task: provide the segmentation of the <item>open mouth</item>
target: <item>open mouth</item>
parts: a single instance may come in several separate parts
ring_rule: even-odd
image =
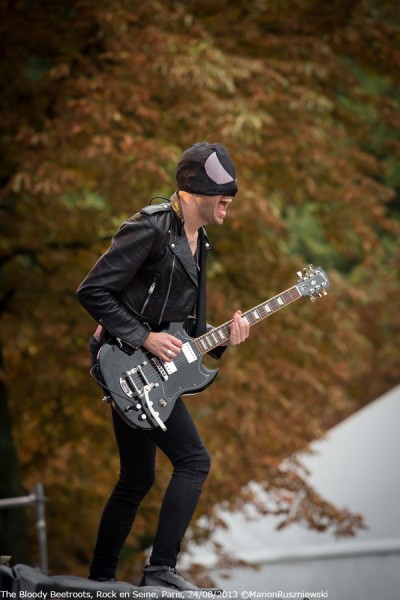
[[[221,217],[225,217],[226,216],[227,208],[229,204],[229,201],[227,200],[220,200],[218,204],[218,213]]]

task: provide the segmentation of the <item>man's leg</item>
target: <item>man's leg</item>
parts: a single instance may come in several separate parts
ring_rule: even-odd
[[[121,549],[131,529],[139,505],[153,484],[155,473],[155,460],[156,446],[144,431],[132,428],[113,410],[113,417],[114,431],[120,454],[120,475],[117,483],[104,509],[100,522],[99,531],[90,572],[90,579],[103,580],[114,579]]]
[[[198,590],[199,588],[187,581],[177,573],[175,567],[182,540],[191,520],[199,499],[203,485],[210,468],[210,457],[189,413],[180,398],[176,403],[170,418],[166,421],[167,431],[154,430],[148,434],[172,462],[174,469],[170,482],[165,494],[160,512],[158,527],[154,542],[149,566],[145,567],[141,582],[141,586],[159,586],[177,590]],[[219,589],[210,589],[207,591],[220,592]]]
[[[174,468],[170,482],[163,499],[159,517],[159,521],[150,561],[152,565],[167,565],[175,568],[181,542],[188,527],[201,494],[203,484],[210,470],[210,456],[182,399],[178,399],[171,415],[166,423],[168,431],[154,430],[148,434],[170,460]]]

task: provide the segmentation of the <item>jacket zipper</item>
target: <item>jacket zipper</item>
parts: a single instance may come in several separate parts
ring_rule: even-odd
[[[169,296],[171,288],[172,282],[173,273],[175,264],[176,257],[174,253],[172,265],[169,282],[167,293],[165,299],[160,316],[158,324],[162,324],[162,319],[165,309]]]
[[[142,307],[141,311],[143,314],[145,310],[153,293],[156,286],[157,281],[159,277],[159,275],[157,274],[155,274],[153,281],[147,293],[147,296],[145,301]]]
[[[131,348],[135,348],[130,343],[123,340],[121,338],[114,330],[107,325],[105,325],[104,321],[100,318],[99,322],[115,339],[116,342],[119,348],[122,349],[124,348],[124,345]]]

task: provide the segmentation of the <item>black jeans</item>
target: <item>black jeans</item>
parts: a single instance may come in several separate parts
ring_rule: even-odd
[[[101,518],[96,546],[90,572],[90,578],[114,578],[121,549],[132,527],[139,505],[152,486],[155,476],[155,459],[157,447],[161,449],[173,464],[172,476],[162,502],[158,526],[153,545],[150,564],[175,567],[182,539],[188,527],[199,499],[202,487],[210,468],[210,456],[184,403],[180,397],[167,421],[167,432],[158,429],[147,431],[132,428],[112,409],[115,435],[120,453],[120,474],[119,479],[105,507]]]

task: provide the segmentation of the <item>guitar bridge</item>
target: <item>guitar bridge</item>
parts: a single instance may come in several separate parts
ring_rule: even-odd
[[[168,376],[167,372],[164,367],[164,363],[159,359],[155,357],[154,357],[150,359],[150,360],[162,380],[166,381],[168,380]]]

